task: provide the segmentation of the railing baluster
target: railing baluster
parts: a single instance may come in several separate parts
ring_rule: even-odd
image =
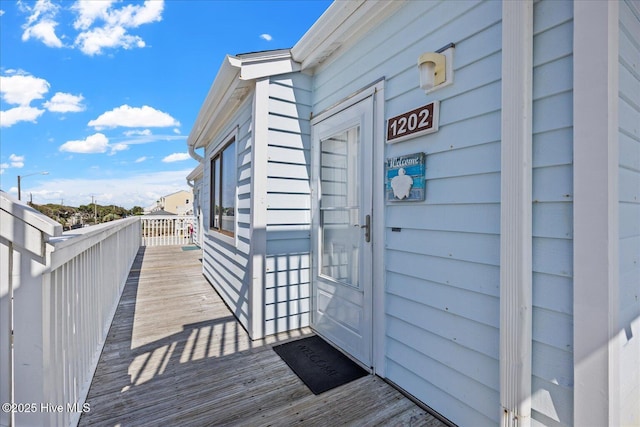
[[[162,216],[145,215],[141,217],[142,225],[141,224],[142,234],[142,246],[152,246],[183,245],[197,242],[196,218],[192,216],[172,216],[168,217]]]

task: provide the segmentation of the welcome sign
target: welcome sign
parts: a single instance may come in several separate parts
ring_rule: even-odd
[[[425,178],[425,153],[416,153],[408,155],[386,159],[386,174],[385,193],[387,202],[408,202],[421,201],[425,200],[426,181]]]

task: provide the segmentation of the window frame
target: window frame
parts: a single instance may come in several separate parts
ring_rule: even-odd
[[[237,218],[235,214],[237,210],[236,203],[237,202],[236,191],[233,192],[234,196],[233,205],[234,213],[233,226],[233,230],[224,230],[222,227],[222,210],[216,215],[215,211],[216,195],[218,195],[221,207],[222,207],[224,186],[225,182],[224,177],[224,154],[227,149],[237,141],[236,137],[232,136],[209,158],[210,174],[209,229],[226,236],[234,238],[236,233]],[[233,188],[237,188],[237,170],[232,173]],[[236,170],[237,168],[237,148],[235,148],[232,153],[228,153],[235,157]],[[219,171],[213,167],[218,160]],[[218,227],[215,226],[215,219],[217,215],[218,221]]]

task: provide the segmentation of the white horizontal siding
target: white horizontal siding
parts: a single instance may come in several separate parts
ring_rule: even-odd
[[[309,257],[310,247],[310,149],[311,77],[297,73],[272,77],[269,86],[269,101],[267,172],[267,228],[265,300],[265,335],[273,334],[309,325],[310,301],[309,293],[310,275]]]
[[[620,364],[619,368],[620,382],[620,423],[626,425],[640,425],[640,344],[640,5],[636,2],[624,1],[619,4],[620,20],[619,43],[619,203],[619,293],[620,309],[619,316]]]
[[[251,98],[250,96],[241,108],[219,135],[214,138],[206,148],[203,181],[202,204],[204,212],[203,255],[203,270],[206,277],[231,309],[244,327],[248,329],[250,307],[249,294],[249,285],[251,278],[249,267],[249,256],[251,240],[250,231],[251,216],[250,207],[250,193],[252,172],[251,155],[252,144],[251,127]],[[233,239],[210,229],[210,198],[211,194],[210,183],[210,159],[218,150],[236,126],[238,127],[238,138],[236,142],[237,165],[236,235]]]
[[[533,425],[573,425],[573,320],[572,316],[573,294],[573,167],[572,150],[573,58],[572,54],[573,26],[573,7],[570,1],[542,0],[534,4],[533,85],[533,190],[533,223],[532,256],[533,278],[532,409]]]
[[[436,99],[440,100],[440,127],[439,132],[385,147],[385,158],[419,152],[426,152],[426,198],[423,203],[389,203],[385,208],[386,328],[387,338],[385,376],[459,425],[495,425],[499,419],[499,306],[500,142],[501,2],[408,2],[405,6],[341,56],[321,68],[314,77],[314,114],[385,76],[385,118],[392,117]],[[456,43],[454,84],[427,97],[418,86],[417,59],[420,54],[437,49],[451,42]]]
[[[415,105],[419,106],[424,99],[424,93],[413,90],[417,84],[416,59],[428,49],[435,50],[453,41],[458,43],[454,68],[464,67],[478,58],[477,48],[481,50],[480,56],[485,57],[489,45],[493,52],[499,50],[499,31],[497,49],[495,44],[471,42],[471,50],[461,46],[500,21],[500,2],[441,2],[435,3],[425,2],[421,5],[409,5],[403,8],[391,18],[377,28],[375,34],[371,34],[351,49],[348,55],[342,55],[315,75],[314,111],[318,112],[342,99],[341,95],[353,93],[384,75],[388,83],[385,88],[388,103],[386,107],[389,117],[407,110],[400,106],[400,111],[394,111],[392,98],[403,95],[417,101]],[[444,96],[451,92],[457,92],[460,83],[457,79],[455,85],[439,91],[438,97]],[[470,53],[470,57],[465,57],[465,51]]]
[[[426,201],[422,204],[406,204],[387,206],[387,227],[402,227],[402,232],[387,231],[387,317],[390,324],[396,317],[414,325],[428,339],[424,343],[413,333],[389,330],[388,377],[460,425],[493,425],[497,422],[499,402],[499,267],[500,137],[500,15],[500,3],[442,3],[416,21],[443,23],[410,48],[416,58],[421,52],[436,49],[451,41],[456,43],[454,85],[433,93],[440,102],[440,129],[437,133],[387,147],[387,157],[422,151],[426,153]],[[407,71],[389,80],[387,87],[387,118],[430,101],[417,86],[415,59],[407,64]],[[406,371],[393,369],[396,363],[434,387],[434,393],[427,396],[422,388],[413,388]],[[417,11],[406,10],[412,16],[418,16]]]

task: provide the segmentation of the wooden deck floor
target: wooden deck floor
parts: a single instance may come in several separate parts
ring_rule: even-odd
[[[313,395],[272,349],[272,346],[311,333],[305,330],[253,342],[202,274],[199,250],[184,251],[179,247],[149,247],[141,248],[130,274],[115,316],[88,395],[90,411],[82,415],[79,426],[213,426],[310,425],[329,426],[339,425],[444,426],[439,422],[378,377],[371,375],[319,395]]]

